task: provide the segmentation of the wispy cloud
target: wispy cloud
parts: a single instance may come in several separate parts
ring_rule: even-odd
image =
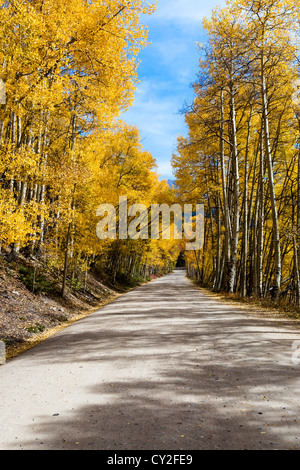
[[[224,5],[224,0],[212,0],[208,1],[202,0],[158,0],[158,7],[155,15],[157,19],[165,21],[170,21],[175,22],[178,24],[186,23],[185,24],[201,23],[203,17],[210,16],[212,9],[219,5]]]
[[[151,152],[158,164],[159,172],[164,178],[172,178],[170,159],[176,147],[177,137],[186,134],[184,116],[179,114],[186,100],[190,101],[193,96],[190,84],[195,81],[198,70],[198,57],[195,43],[205,41],[205,35],[202,29],[202,16],[211,16],[211,10],[218,5],[224,6],[226,0],[158,0],[158,9],[153,15],[145,18],[145,22],[149,27],[149,38],[151,45],[140,54],[142,62],[139,68],[140,83],[136,92],[134,106],[122,117],[125,121],[139,128],[142,141],[144,148]]]
[[[182,132],[182,127],[183,116],[179,114],[178,110],[181,106],[181,102],[180,98],[163,92],[164,86],[168,87],[167,83],[157,84],[152,84],[151,81],[144,81],[140,86],[136,95],[135,104],[126,114],[126,120],[129,124],[136,125],[139,129],[142,142],[144,148],[150,151],[157,160],[158,168],[158,172],[164,177],[169,178],[172,173],[170,162],[170,158],[176,147],[177,136]],[[169,83],[169,91],[171,85]]]

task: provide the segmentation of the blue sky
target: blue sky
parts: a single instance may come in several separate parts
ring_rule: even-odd
[[[211,12],[217,5],[224,6],[226,0],[157,0],[158,8],[154,14],[145,18],[142,22],[149,27],[149,38],[150,45],[142,51],[139,57],[141,61],[138,71],[140,83],[136,91],[134,105],[122,117],[128,124],[136,125],[139,129],[144,148],[152,153],[158,164],[158,171],[162,178],[173,179],[170,161],[172,154],[176,147],[176,142],[178,135],[187,135],[184,117],[180,112],[186,102],[190,102],[193,98],[193,92],[191,85],[196,79],[199,57],[196,42],[205,43],[206,37],[202,27],[202,17],[211,17]]]

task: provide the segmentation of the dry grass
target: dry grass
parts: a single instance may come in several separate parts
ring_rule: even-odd
[[[292,323],[300,326],[300,312],[295,306],[282,302],[277,304],[273,301],[268,299],[261,299],[254,297],[248,298],[244,298],[237,294],[230,294],[222,292],[216,292],[209,288],[200,286],[195,283],[197,288],[216,300],[222,302],[229,304],[240,310],[246,311],[254,315],[282,322]]]
[[[4,341],[6,345],[7,359],[14,357],[27,350],[71,324],[87,316],[118,297],[119,293],[108,287],[91,275],[88,276],[88,288],[85,292],[82,288],[79,292],[69,287],[63,300],[55,287],[51,291],[46,293],[30,291],[23,282],[19,272],[20,265],[24,265],[25,260],[21,258],[16,264],[7,263],[3,260],[0,261],[0,340]]]

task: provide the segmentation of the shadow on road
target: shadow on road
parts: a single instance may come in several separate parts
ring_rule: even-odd
[[[298,414],[300,404],[299,367],[292,363],[292,342],[300,338],[300,332],[292,328],[284,328],[272,320],[255,317],[214,300],[194,288],[181,271],[172,275],[141,287],[121,297],[86,319],[65,330],[26,353],[26,361],[34,361],[36,369],[45,369],[54,377],[59,365],[69,377],[67,386],[59,377],[57,387],[65,387],[57,402],[58,416],[42,415],[36,418],[36,426],[28,426],[28,435],[21,443],[22,448],[61,449],[137,450],[244,449],[298,449],[300,441]],[[25,360],[21,357],[11,363]]]

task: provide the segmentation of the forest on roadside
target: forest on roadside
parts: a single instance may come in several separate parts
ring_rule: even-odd
[[[194,85],[194,101],[184,109],[188,135],[180,136],[172,159],[175,181],[173,188],[159,177],[155,157],[143,148],[138,129],[123,122],[120,117],[132,104],[138,80],[139,51],[147,45],[147,30],[140,18],[155,11],[155,6],[141,0],[124,1],[108,0],[85,2],[78,0],[15,0],[11,2],[2,0],[0,9],[0,78],[5,87],[5,99],[0,107],[0,247],[2,257],[10,263],[21,257],[34,261],[23,274],[34,287],[40,266],[55,274],[63,297],[67,285],[83,285],[90,269],[96,267],[100,276],[108,276],[112,282],[137,283],[172,271],[185,245],[177,240],[151,239],[101,240],[97,237],[97,208],[102,204],[111,204],[118,210],[119,197],[127,196],[128,205],[141,204],[149,208],[154,204],[205,204],[204,246],[202,250],[184,253],[188,275],[204,286],[244,297],[275,298],[300,307],[300,101],[299,97],[300,25],[300,4],[298,0],[228,0],[226,8],[217,8],[203,24],[208,40],[204,46],[198,45],[200,60],[198,77]]]
[[[225,8],[218,8],[203,23],[209,42],[204,46],[199,45],[200,65],[198,78],[194,85],[194,101],[184,110],[189,135],[179,137],[177,149],[173,156],[172,162],[175,173],[178,197],[185,202],[204,203],[206,208],[204,250],[188,254],[187,262],[189,275],[202,285],[244,297],[273,298],[300,307],[300,102],[299,98],[300,22],[300,2],[295,0],[230,0]]]
[[[111,204],[117,207],[120,196],[127,196],[128,204],[141,203],[148,207],[152,203],[170,203],[175,196],[166,181],[160,181],[154,157],[143,148],[137,128],[127,125],[119,116],[131,106],[138,80],[137,73],[139,51],[147,45],[147,30],[140,22],[141,15],[152,14],[156,7],[142,0],[123,1],[109,0],[82,1],[78,0],[2,0],[0,7],[0,77],[5,88],[5,99],[0,107],[0,242],[2,256],[10,263],[21,256],[35,261],[25,273],[33,290],[37,280],[36,268],[55,273],[63,296],[67,285],[83,283],[89,269],[97,264],[98,272],[108,274],[113,282],[150,279],[151,275],[169,272],[178,258],[178,243],[171,240],[99,240],[95,231],[99,219],[96,214],[99,204]]]

